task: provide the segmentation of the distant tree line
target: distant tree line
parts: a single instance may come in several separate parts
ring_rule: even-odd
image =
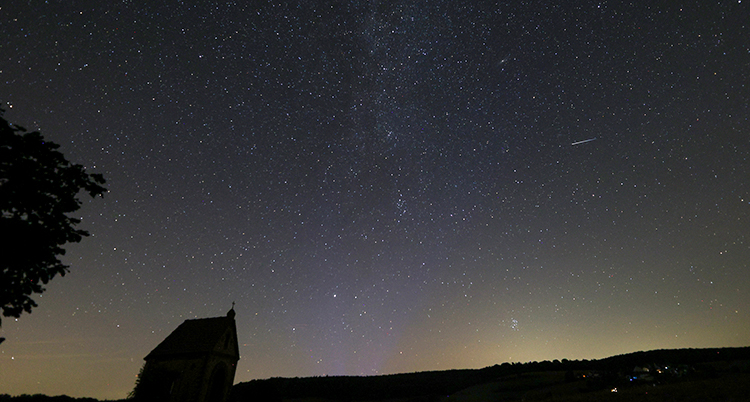
[[[306,398],[315,398],[345,400],[367,399],[374,400],[401,398],[412,398],[422,396],[446,396],[470,386],[490,380],[486,373],[479,370],[450,370],[376,376],[336,376],[297,378],[273,378],[265,380],[257,380],[234,385],[230,400],[239,401],[252,400],[279,401],[283,399]]]
[[[603,374],[597,382],[590,384],[592,388],[599,388],[616,379],[618,373],[633,371],[633,367],[653,364],[694,366],[708,362],[750,360],[750,347],[736,348],[657,350],[620,355],[597,360],[560,360],[519,363],[505,363],[480,369],[451,370],[375,376],[336,376],[297,378],[274,378],[263,380],[255,380],[234,385],[229,401],[238,402],[259,400],[273,402],[298,398],[316,398],[332,400],[380,400],[406,398],[422,401],[435,400],[472,386],[511,377],[523,376],[541,372],[565,372],[565,381],[578,380],[574,373],[595,371]]]

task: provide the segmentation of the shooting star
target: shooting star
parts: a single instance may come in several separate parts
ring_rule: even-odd
[[[596,138],[592,138],[585,140],[574,142],[571,145],[573,146],[589,142],[596,140],[598,138],[594,137]]]

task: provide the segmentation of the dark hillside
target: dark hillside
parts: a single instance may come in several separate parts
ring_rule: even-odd
[[[353,376],[318,377],[302,378],[273,378],[266,380],[257,380],[235,385],[233,392],[234,401],[249,401],[260,395],[267,401],[302,398],[317,398],[337,400],[378,400],[398,398],[410,398],[434,395],[448,395],[473,385],[490,381],[495,378],[495,374],[488,370],[451,370],[363,377]]]
[[[733,362],[746,361],[750,360],[750,347],[743,347],[741,348],[721,348],[699,349],[671,349],[647,351],[614,356],[594,361],[599,369],[618,369],[624,367],[626,368],[638,365],[654,364],[656,363],[666,365],[697,365],[709,362]]]
[[[622,394],[643,386],[662,389],[670,385],[682,390],[699,381],[710,381],[702,386],[721,387],[727,376],[750,372],[750,347],[730,348],[658,350],[620,355],[597,360],[569,360],[520,363],[505,363],[481,369],[439,371],[364,377],[352,376],[293,378],[273,378],[265,380],[256,380],[235,385],[232,392],[231,402],[301,400],[362,401],[391,400],[434,401],[451,396],[450,400],[481,400],[490,395],[501,400],[559,400],[564,397],[573,400],[597,400],[587,398],[615,388],[620,390],[620,400],[625,400]],[[485,397],[478,398],[473,390],[482,388]]]

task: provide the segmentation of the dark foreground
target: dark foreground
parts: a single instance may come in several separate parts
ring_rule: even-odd
[[[232,391],[232,402],[267,401],[275,402],[290,401],[300,402],[351,401],[425,402],[440,401],[609,401],[750,401],[750,347],[736,348],[662,350],[627,354],[598,360],[556,361],[505,364],[474,370],[454,370],[366,377],[276,378],[252,381],[235,385]]]
[[[455,370],[363,377],[343,376],[339,377],[273,378],[236,384],[232,389],[231,402],[263,401],[268,402],[338,402],[371,401],[404,402],[555,401],[750,401],[750,347],[736,348],[661,350],[634,353],[597,360],[555,361],[505,364],[473,370]],[[65,396],[24,395],[13,397],[0,394],[0,402],[98,402],[91,398],[73,398]]]

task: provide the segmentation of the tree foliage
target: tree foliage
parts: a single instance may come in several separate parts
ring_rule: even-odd
[[[101,174],[88,174],[83,166],[69,162],[58,149],[59,145],[45,140],[38,131],[27,133],[25,129],[11,124],[3,118],[0,109],[0,235],[0,302],[5,317],[19,317],[24,310],[28,313],[37,305],[30,297],[35,293],[41,293],[46,289],[42,286],[58,274],[62,276],[68,271],[68,266],[62,263],[58,256],[65,255],[64,244],[78,242],[90,233],[75,227],[81,221],[67,215],[78,210],[82,203],[77,195],[84,191],[93,197],[102,196],[107,191],[102,185],[106,182]]]

